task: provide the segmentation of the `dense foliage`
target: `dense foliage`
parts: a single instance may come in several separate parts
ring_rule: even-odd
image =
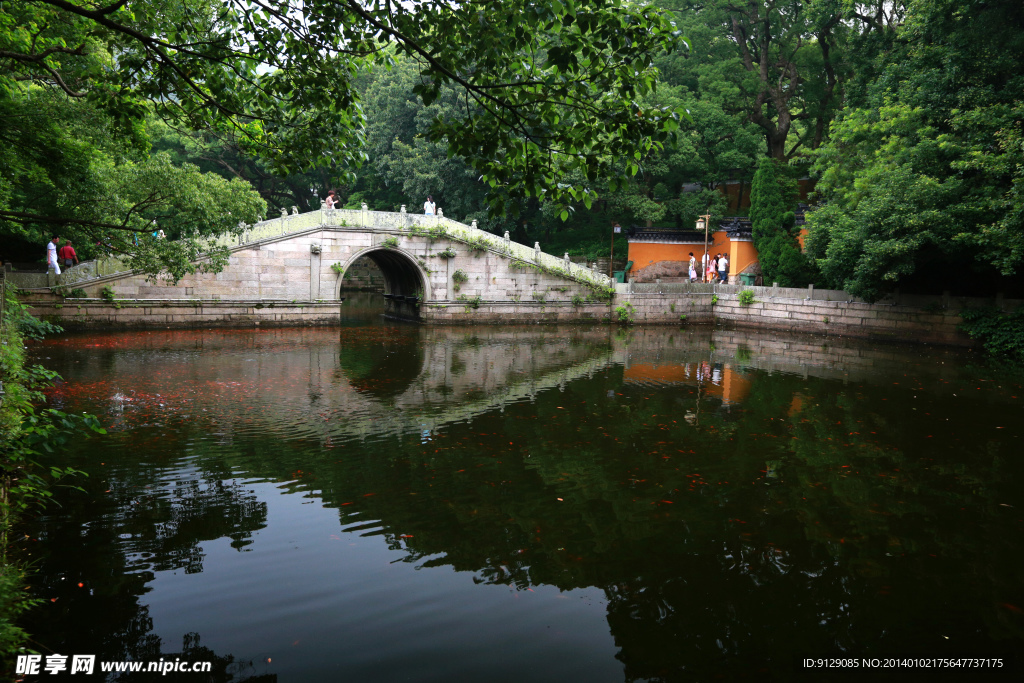
[[[987,351],[993,354],[1024,362],[1024,308],[1019,308],[1013,311],[1005,311],[995,308],[969,308],[961,312],[962,322],[959,327],[972,338],[980,340]]]
[[[933,292],[949,282],[975,282],[991,291],[1006,276],[1017,274],[1024,258],[1021,188],[1024,153],[1021,119],[1024,114],[1024,5],[1011,1],[916,0],[910,3],[906,23],[899,28],[899,40],[884,56],[882,75],[868,85],[865,104],[844,111],[832,128],[831,140],[820,149],[815,161],[823,207],[811,215],[810,251],[820,264],[824,283],[873,300],[900,286]]]
[[[59,379],[56,373],[26,363],[23,338],[39,338],[46,332],[61,331],[58,327],[33,319],[18,300],[13,287],[8,286],[0,290],[0,296],[4,296],[4,314],[0,323],[0,379],[4,393],[0,402],[0,546],[0,662],[0,678],[10,674],[5,668],[23,646],[27,634],[15,624],[17,616],[39,601],[30,598],[24,588],[24,559],[15,551],[20,544],[12,539],[11,528],[24,515],[38,511],[52,495],[51,487],[64,478],[82,473],[64,464],[57,464],[53,456],[71,439],[84,438],[90,433],[104,433],[94,416],[67,414],[53,409],[37,408],[43,398],[41,389]]]

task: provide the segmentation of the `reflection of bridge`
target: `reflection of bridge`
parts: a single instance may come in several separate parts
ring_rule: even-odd
[[[774,334],[705,329],[688,333],[662,328],[638,329],[622,336],[604,326],[507,328],[441,327],[392,328],[385,338],[364,339],[362,333],[323,329],[263,332],[255,342],[246,337],[209,337],[206,333],[155,332],[144,339],[153,349],[190,351],[198,347],[210,352],[192,358],[185,377],[176,359],[164,370],[148,360],[136,368],[125,367],[146,356],[131,355],[118,360],[118,376],[129,378],[134,400],[116,409],[117,420],[130,420],[133,409],[146,407],[149,400],[173,407],[165,382],[176,376],[189,413],[204,408],[217,415],[227,435],[255,421],[280,431],[282,438],[307,438],[323,441],[411,434],[462,422],[617,366],[626,384],[672,384],[680,387],[681,397],[700,386],[700,396],[715,402],[743,404],[754,380],[751,370],[871,384],[881,368],[905,370],[905,358],[889,350],[852,342],[835,342],[824,348],[817,339],[797,337],[782,341]],[[82,381],[102,381],[108,369],[104,353],[90,354]],[[955,377],[955,362],[931,364],[916,370],[921,376]],[[248,352],[249,344],[277,346],[283,340],[294,340],[297,333],[301,344],[287,343],[272,355]]]
[[[90,297],[98,297],[103,287],[111,287],[118,298],[141,300],[267,302],[308,302],[337,301],[344,272],[363,256],[373,261],[384,274],[387,312],[401,317],[437,321],[515,317],[527,321],[606,317],[611,287],[610,278],[574,263],[542,252],[538,243],[531,248],[487,232],[443,217],[369,211],[323,209],[302,214],[283,214],[219,239],[218,244],[231,250],[229,264],[220,273],[190,275],[173,284],[166,280],[151,282],[144,275],[127,272],[101,274],[117,268],[117,264],[85,264],[69,271],[64,284],[84,289]]]
[[[277,345],[282,338],[291,341],[301,333],[301,345],[284,344],[272,354],[249,353],[249,340],[208,336],[205,332],[153,332],[132,349],[190,352],[197,348],[205,350],[183,367],[176,356],[137,354],[116,357],[117,373],[125,385],[112,389],[105,381],[111,359],[101,352],[88,357],[78,382],[86,388],[95,380],[101,401],[120,390],[131,396],[128,401],[112,404],[116,429],[151,411],[194,413],[204,411],[215,417],[226,440],[256,421],[285,439],[316,439],[322,443],[433,431],[451,423],[463,422],[589,376],[612,365],[613,350],[608,327],[591,325],[577,330],[548,326],[505,330],[501,328],[463,328],[444,326],[395,328],[384,339],[342,334],[332,329],[266,331],[260,334],[258,344]]]

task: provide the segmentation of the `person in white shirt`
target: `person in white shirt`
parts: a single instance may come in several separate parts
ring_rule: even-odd
[[[428,196],[424,205],[424,213],[427,215],[436,215],[436,205],[432,199],[432,195],[428,195]]]
[[[336,194],[334,190],[330,190],[326,199],[326,204],[328,209],[334,209],[337,203],[338,203],[336,199],[335,194]]]
[[[719,282],[723,284],[728,284],[728,260],[725,254],[722,254],[721,258],[720,258],[718,263],[719,277]]]
[[[48,270],[53,269],[56,275],[60,276],[61,272],[57,258],[57,244],[59,241],[59,236],[54,235],[51,241],[47,245],[47,262]]]

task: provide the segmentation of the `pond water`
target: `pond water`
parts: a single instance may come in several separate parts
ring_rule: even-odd
[[[965,351],[876,345],[709,328],[513,327],[439,328],[391,323],[358,305],[375,297],[355,296],[341,328],[111,332],[58,338],[34,346],[35,358],[67,380],[49,393],[58,408],[99,414],[110,434],[77,441],[59,459],[90,474],[27,530],[41,606],[26,625],[42,652],[97,655],[97,660],[213,661],[213,676],[181,675],[179,680],[338,681],[589,681],[790,679],[804,657],[1011,656],[1024,642],[1023,377]]]

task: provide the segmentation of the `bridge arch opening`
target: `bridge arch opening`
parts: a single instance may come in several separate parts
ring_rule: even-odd
[[[360,259],[367,259],[375,265],[383,277],[384,284],[385,314],[408,319],[419,319],[419,304],[428,296],[427,284],[421,271],[412,257],[398,250],[382,248],[371,248],[354,255],[347,264],[346,271]],[[339,280],[337,286],[339,299],[344,275]]]

